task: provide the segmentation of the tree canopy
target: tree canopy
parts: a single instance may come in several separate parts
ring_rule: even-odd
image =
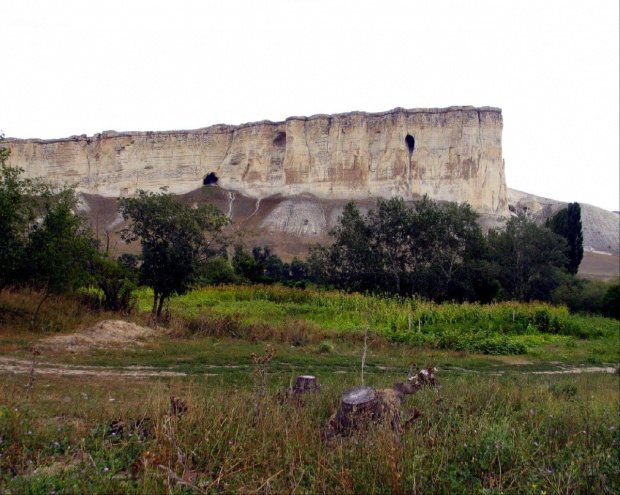
[[[583,248],[583,237],[580,204],[576,203],[569,203],[567,207],[561,210],[552,217],[547,220],[545,226],[558,235],[562,236],[567,242],[568,247],[567,258],[565,266],[568,272],[573,275],[577,274],[580,264],[583,258],[584,249]]]
[[[142,248],[142,264],[140,268],[142,282],[153,289],[154,297],[152,313],[159,318],[165,300],[173,294],[181,294],[187,290],[197,272],[198,266],[216,253],[223,227],[228,224],[228,219],[222,212],[212,205],[201,205],[195,208],[179,203],[173,195],[164,190],[158,194],[140,190],[136,197],[120,199],[119,210],[126,220],[130,220],[130,225],[120,233],[126,242],[140,241]]]
[[[346,204],[338,225],[330,232],[335,241],[330,247],[316,246],[311,255],[311,267],[322,266],[324,276],[329,283],[346,290],[380,292],[404,295],[418,294],[438,300],[455,299],[467,299],[474,296],[476,289],[469,274],[480,270],[478,259],[485,251],[483,234],[477,222],[477,215],[469,206],[452,203],[441,204],[425,197],[409,207],[402,198],[378,199],[376,210],[371,210],[366,216],[362,215],[354,201]]]

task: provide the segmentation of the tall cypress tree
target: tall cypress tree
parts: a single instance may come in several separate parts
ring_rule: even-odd
[[[559,235],[565,238],[569,247],[568,260],[566,266],[567,271],[573,275],[577,273],[580,264],[583,257],[583,237],[581,217],[581,209],[579,203],[569,203],[567,207],[561,210],[554,216],[546,221],[546,226]]]

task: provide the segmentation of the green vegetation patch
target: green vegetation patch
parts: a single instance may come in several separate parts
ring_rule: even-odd
[[[612,339],[618,336],[618,321],[600,317],[571,315],[566,307],[558,307],[543,303],[524,303],[508,302],[484,305],[473,303],[435,303],[413,298],[383,297],[310,289],[305,290],[275,286],[254,285],[210,287],[192,291],[184,295],[171,299],[168,310],[172,314],[188,320],[190,329],[197,333],[263,340],[285,332],[299,333],[299,343],[332,335],[359,335],[367,331],[392,341],[433,348],[496,355],[522,354],[533,348],[550,343],[569,342],[575,339]],[[140,310],[148,311],[152,295],[149,290],[141,290],[138,297]]]

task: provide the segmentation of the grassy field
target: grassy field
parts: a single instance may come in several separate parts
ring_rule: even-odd
[[[569,314],[565,309],[540,304],[436,305],[421,301],[387,299],[275,287],[226,287],[199,290],[170,301],[167,323],[152,340],[100,347],[66,348],[43,344],[49,336],[82,331],[97,321],[118,316],[91,310],[81,297],[55,299],[44,304],[39,327],[29,324],[37,294],[0,293],[0,482],[1,493],[534,493],[620,493],[619,383],[617,374],[600,372],[576,374],[572,371],[618,366],[618,321]],[[364,383],[379,389],[404,380],[413,365],[435,364],[441,385],[407,397],[403,407],[405,419],[414,406],[424,414],[396,433],[382,424],[325,442],[319,433],[338,404],[343,390],[361,384],[361,364],[365,334],[369,343],[364,370]],[[322,386],[319,394],[307,396],[304,405],[281,399],[296,375],[314,374]],[[266,366],[266,391],[262,397],[254,354],[262,356],[270,345],[277,353]],[[150,304],[148,291],[138,295],[138,312],[128,318],[144,325]],[[43,350],[34,369],[33,387],[26,389],[32,345]],[[170,403],[174,395],[187,403],[187,412],[177,416]],[[11,362],[22,363],[22,372],[11,372]]]

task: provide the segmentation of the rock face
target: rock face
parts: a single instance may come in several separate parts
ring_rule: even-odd
[[[82,192],[111,197],[131,195],[138,189],[155,190],[167,185],[172,193],[183,193],[197,189],[205,183],[213,183],[251,198],[260,199],[279,194],[286,196],[308,194],[324,199],[353,199],[400,196],[411,200],[427,193],[433,199],[467,202],[480,213],[507,214],[506,188],[502,152],[502,111],[496,108],[451,107],[444,109],[396,109],[382,113],[371,114],[362,112],[289,118],[284,122],[274,123],[266,121],[235,126],[221,125],[190,131],[120,133],[109,131],[89,137],[85,135],[56,140],[8,139],[2,143],[11,149],[9,165],[23,167],[28,177],[41,177],[48,182],[65,181],[76,183]]]

